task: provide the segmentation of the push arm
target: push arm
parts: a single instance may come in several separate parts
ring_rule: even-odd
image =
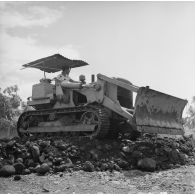
[[[104,75],[100,74],[98,74],[97,77],[98,78],[100,79],[116,85],[131,91],[136,92],[139,90],[139,87],[138,87],[134,85],[128,84],[113,78],[110,78]]]

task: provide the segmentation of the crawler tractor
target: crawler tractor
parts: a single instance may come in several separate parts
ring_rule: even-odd
[[[51,80],[45,77],[37,84],[33,85],[32,90],[32,95],[26,103],[35,109],[33,110],[24,112],[19,118],[17,126],[17,131],[20,136],[28,136],[31,134],[39,134],[72,133],[76,133],[80,136],[86,136],[100,138],[116,135],[125,128],[134,135],[138,133],[146,133],[165,134],[182,135],[184,132],[182,122],[182,113],[187,101],[153,90],[148,87],[137,87],[127,80],[120,78],[110,78],[101,74],[97,74],[97,79],[93,74],[91,83],[86,83],[84,75],[81,75],[79,81],[75,81],[71,80],[68,73],[73,68],[89,65],[85,62],[80,60],[71,60],[59,54],[57,54],[37,60],[22,66],[25,68],[36,68],[48,73],[54,73],[62,70],[62,74]],[[137,94],[133,105],[133,92]]]

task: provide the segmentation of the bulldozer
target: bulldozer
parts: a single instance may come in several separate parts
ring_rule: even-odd
[[[183,135],[184,131],[182,121],[182,114],[187,101],[149,88],[148,86],[144,87],[138,87],[126,79],[114,77],[111,78],[101,74],[91,75],[91,83],[86,83],[84,75],[80,75],[78,81],[72,80],[69,76],[70,70],[76,68],[88,65],[89,64],[81,60],[71,60],[59,54],[54,55],[37,60],[23,65],[23,68],[37,68],[44,72],[44,78],[41,79],[40,82],[32,86],[32,96],[28,98],[27,105],[33,107],[33,109],[22,113],[18,120],[17,129],[19,136],[29,136],[33,134],[49,134],[53,135],[57,133],[72,133],[81,136],[87,136],[91,138],[102,138],[109,137],[116,135],[125,128],[134,136],[140,134],[146,133],[151,134],[160,134]],[[46,78],[45,73],[54,73],[62,71],[60,75],[52,79]],[[133,104],[133,93],[137,95]]]

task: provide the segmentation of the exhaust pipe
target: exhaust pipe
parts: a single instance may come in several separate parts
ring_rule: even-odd
[[[92,83],[95,82],[95,75],[93,73],[91,76],[91,81]]]

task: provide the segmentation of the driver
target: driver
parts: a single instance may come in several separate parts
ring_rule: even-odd
[[[73,82],[73,81],[69,76],[70,68],[66,68],[62,70],[61,74],[56,77],[56,79],[62,82],[62,81]]]
[[[68,82],[81,83],[77,81],[75,81],[69,77],[69,73],[71,69],[72,68],[66,68],[62,70],[61,74],[59,74],[56,78],[58,81],[63,82],[63,81]]]

